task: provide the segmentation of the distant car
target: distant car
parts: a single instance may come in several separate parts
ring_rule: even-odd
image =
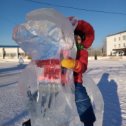
[[[112,51],[112,56],[123,56],[124,55],[124,51],[117,51],[119,52],[115,51]]]
[[[124,55],[124,51],[120,51],[119,54],[119,56],[123,56]]]

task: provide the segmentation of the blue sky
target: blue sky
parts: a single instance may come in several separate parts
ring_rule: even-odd
[[[102,13],[91,12],[82,10],[76,10],[68,8],[64,8],[42,4],[37,3],[33,2],[29,2],[28,0],[0,0],[0,45],[13,45],[17,44],[12,40],[12,31],[15,25],[22,23],[25,21],[25,15],[30,11],[35,9],[42,8],[50,7],[54,8],[65,16],[75,16],[79,18],[77,19],[83,19],[91,23],[95,30],[95,40],[93,44],[93,47],[98,48],[96,47],[100,47],[105,40],[105,37],[108,35],[119,32],[124,31],[126,31],[126,6],[125,8],[126,2],[126,0],[65,0],[37,0],[35,1],[47,2],[51,4],[55,4],[65,6],[69,6],[91,10],[109,11],[114,12],[120,12],[125,13],[125,15],[114,14]]]

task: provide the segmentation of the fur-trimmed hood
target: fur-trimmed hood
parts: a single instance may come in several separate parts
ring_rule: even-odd
[[[78,31],[83,33],[85,37],[85,38],[82,42],[82,43],[84,46],[84,48],[88,48],[92,45],[94,38],[94,30],[92,26],[87,22],[83,20],[78,20],[78,23],[76,29],[75,27],[75,31]]]

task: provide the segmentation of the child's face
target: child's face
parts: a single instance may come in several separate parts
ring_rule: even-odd
[[[81,37],[79,35],[75,35],[75,40],[77,44],[80,44],[82,41]]]

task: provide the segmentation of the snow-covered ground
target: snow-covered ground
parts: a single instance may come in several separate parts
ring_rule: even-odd
[[[20,65],[16,63],[1,63],[0,68],[0,126],[21,126],[23,120],[26,120],[23,118],[27,118],[27,111],[25,111],[23,102],[22,101],[22,97],[20,95],[18,85],[18,78],[19,80],[21,70],[26,66],[24,65]]]
[[[89,64],[87,74],[90,75],[95,82],[98,86],[103,96],[104,102],[104,117],[103,126],[126,126],[126,92],[126,83],[125,79],[126,73],[126,61],[115,61],[96,60],[94,61],[89,61]],[[27,112],[24,108],[24,104],[22,102],[22,98],[19,93],[18,82],[19,76],[20,78],[20,73],[10,74],[5,74],[9,72],[13,73],[19,69],[20,69],[21,72],[22,67],[17,67],[16,64],[4,64],[0,65],[0,126],[21,126],[22,121],[26,120],[27,117],[28,119]]]
[[[90,75],[98,86],[102,94],[104,102],[104,117],[103,126],[126,126],[126,79],[125,81],[126,75],[126,61],[105,61],[103,60],[99,61],[95,60],[97,61],[90,61],[89,64],[88,74]]]

